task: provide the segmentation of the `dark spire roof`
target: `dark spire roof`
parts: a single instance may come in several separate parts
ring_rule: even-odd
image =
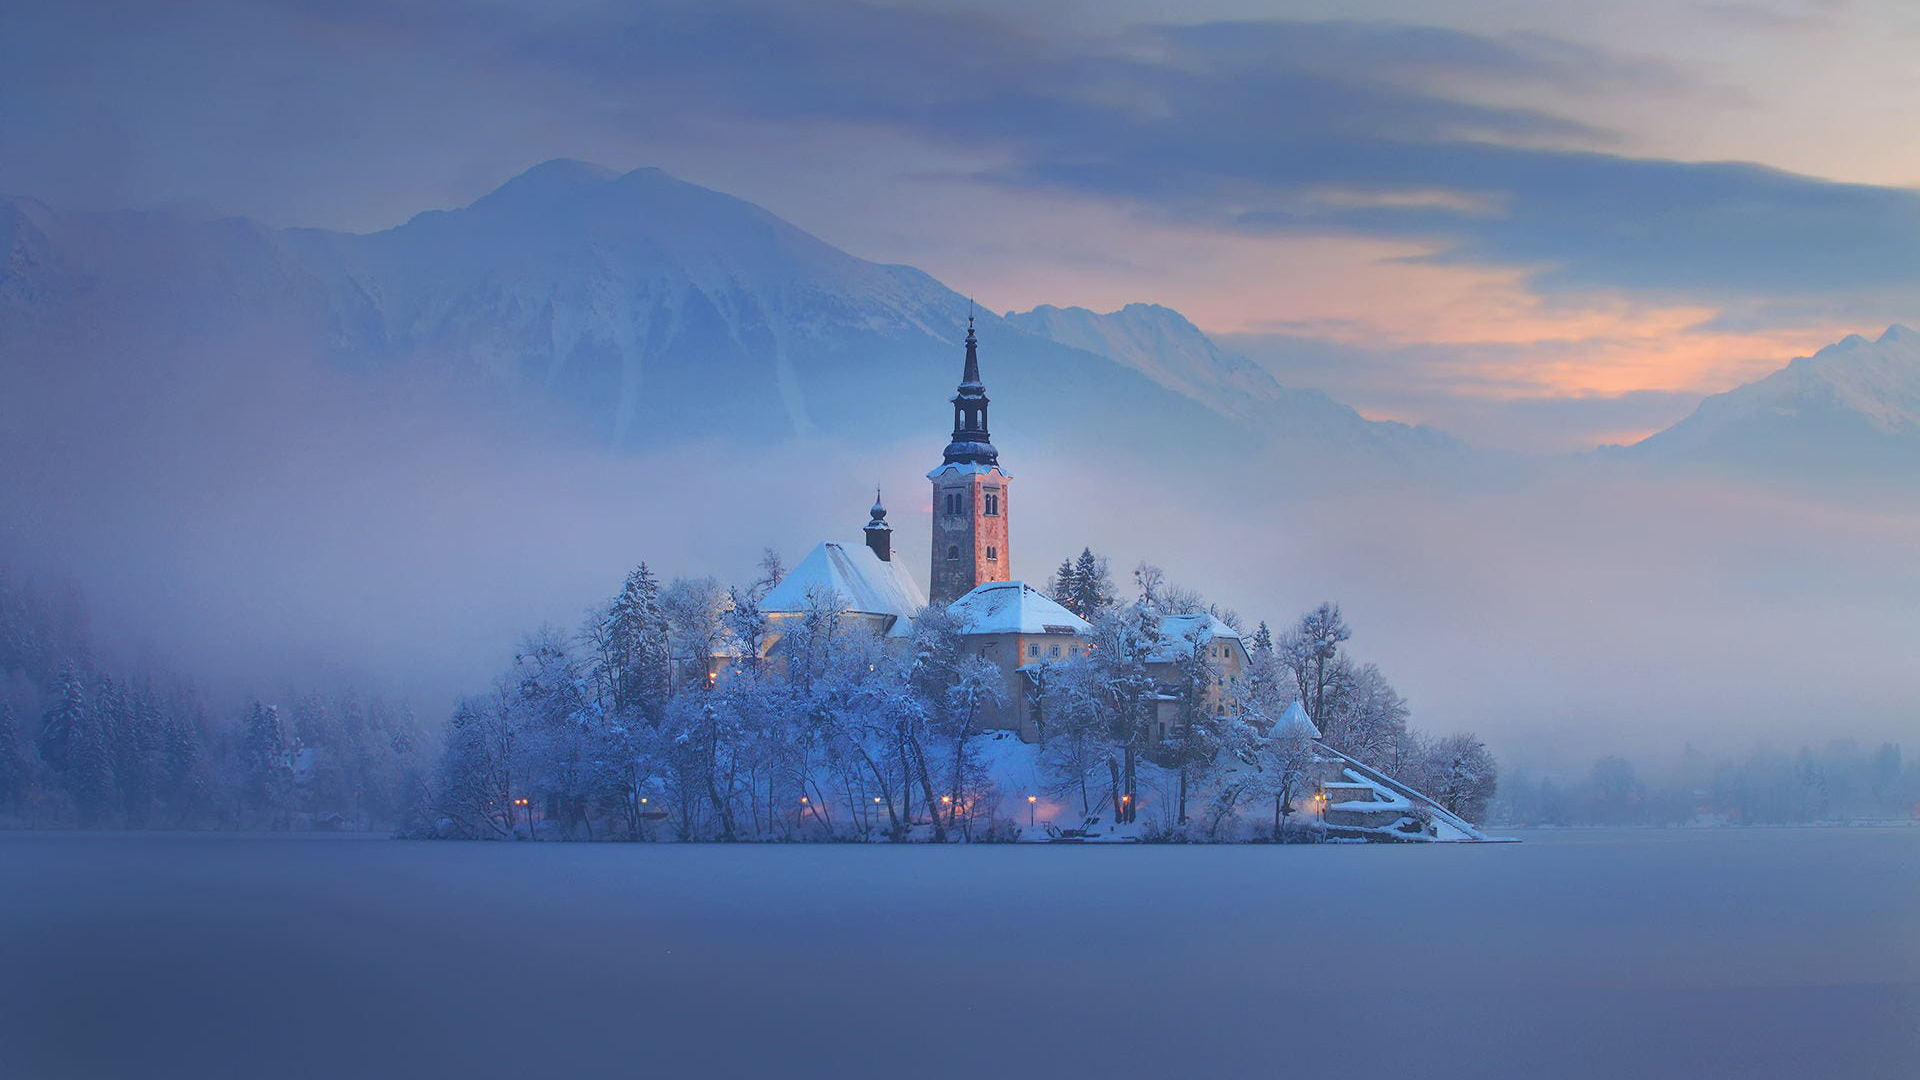
[[[952,440],[944,452],[944,461],[949,464],[997,465],[997,451],[991,443],[987,420],[989,399],[981,379],[973,317],[970,312],[968,320],[963,377],[952,400],[955,419]]]
[[[973,316],[970,312],[968,319],[967,334],[965,341],[965,360],[961,385],[963,391],[972,388],[984,391],[984,386],[980,376]]]
[[[890,529],[890,525],[885,521],[887,512],[881,499],[880,490],[877,486],[875,500],[870,510],[870,520],[866,527],[867,530]]]

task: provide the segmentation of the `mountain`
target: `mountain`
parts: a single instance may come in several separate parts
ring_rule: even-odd
[[[1710,466],[1763,477],[1811,481],[1898,480],[1920,485],[1920,332],[1895,324],[1874,341],[1855,334],[1787,365],[1767,377],[1706,399],[1688,418],[1632,446],[1609,451],[1618,458],[1662,464]]]
[[[1015,327],[1062,344],[1104,356],[1227,417],[1323,445],[1370,446],[1386,452],[1402,452],[1464,449],[1455,439],[1433,429],[1388,421],[1372,421],[1320,391],[1285,387],[1254,361],[1223,350],[1178,311],[1156,304],[1134,303],[1104,315],[1081,307],[1040,306],[1025,313],[1008,313],[1006,319]]]
[[[28,199],[0,202],[0,351],[28,349],[33,334],[54,325],[182,357],[237,344],[264,355],[317,353],[344,369],[437,371],[561,404],[587,436],[622,450],[701,440],[772,444],[800,437],[883,439],[922,437],[941,424],[957,371],[969,301],[918,269],[860,260],[750,203],[645,168],[623,174],[561,159],[537,166],[462,209],[424,212],[393,229],[364,235],[155,213],[83,213],[49,209]],[[1194,456],[1275,448],[1360,458],[1424,453],[1435,438],[1400,425],[1374,424],[1321,395],[1281,389],[1249,362],[1223,353],[1174,311],[1127,308],[1136,337],[1070,331],[1115,318],[1049,308],[1058,318],[980,316],[979,332],[996,433],[1099,452]]]

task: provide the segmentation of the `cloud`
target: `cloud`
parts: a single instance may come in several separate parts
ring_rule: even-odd
[[[1687,92],[1686,77],[1668,67],[1537,34],[1491,35],[1392,23],[1265,20],[1046,33],[998,16],[943,9],[832,2],[795,7],[724,0],[707,3],[475,11],[463,5],[295,5],[301,24],[333,41],[396,43],[504,76],[643,128],[683,130],[717,120],[868,125],[980,150],[979,181],[1107,199],[1203,228],[1286,235],[1359,235],[1426,242],[1431,261],[1525,267],[1542,290],[1627,290],[1716,301],[1749,296],[1840,295],[1855,289],[1920,286],[1920,192],[1828,181],[1744,163],[1659,160],[1607,152],[1614,133],[1517,103],[1542,93]]]
[[[1621,290],[1714,303],[1763,297],[1840,297],[1862,289],[1920,293],[1920,192],[1819,179],[1737,162],[1688,162],[1623,155],[1619,133],[1545,110],[1538,102],[1587,97],[1674,101],[1709,92],[1671,66],[1537,33],[1488,34],[1403,23],[1270,19],[1128,26],[1054,22],[966,8],[831,0],[800,6],[756,0],[619,4],[284,1],[170,5],[163,19],[137,5],[27,6],[0,82],[22,120],[0,133],[1,181],[24,176],[52,196],[62,161],[77,175],[60,190],[95,191],[117,174],[126,188],[157,187],[156,198],[271,200],[265,192],[306,186],[311,204],[338,207],[348,192],[382,186],[419,202],[422,147],[433,146],[441,182],[610,146],[690,148],[782,127],[896,146],[903,174],[923,164],[951,176],[954,154],[966,155],[966,176],[1004,191],[1098,200],[1183,228],[1260,237],[1356,237],[1410,243],[1430,262],[1521,268],[1535,290]],[[104,131],[113,147],[88,147],[83,131]],[[404,175],[362,184],[382,167]]]

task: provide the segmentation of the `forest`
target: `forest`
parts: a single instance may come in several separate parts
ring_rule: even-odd
[[[346,690],[327,695],[289,691],[280,703],[248,699],[224,707],[225,694],[211,695],[188,676],[164,670],[114,670],[89,633],[86,600],[73,582],[25,580],[0,562],[0,825],[35,827],[393,831],[423,807],[431,752],[410,709]]]

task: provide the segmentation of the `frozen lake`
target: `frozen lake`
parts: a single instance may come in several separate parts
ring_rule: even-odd
[[[12,1080],[71,1078],[704,1077],[1400,1077],[1863,1078],[1920,1076],[1920,828],[1527,834],[1525,845],[1420,847],[752,847],[414,843],[336,838],[0,833],[0,1075]]]

